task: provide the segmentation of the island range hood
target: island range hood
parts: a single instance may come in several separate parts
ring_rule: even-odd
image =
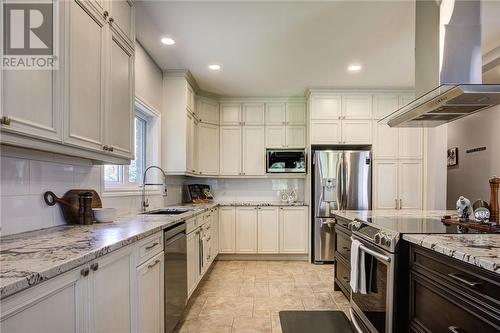
[[[500,84],[482,84],[481,20],[481,0],[446,0],[438,1],[416,0],[416,10],[415,87],[418,98],[380,121],[387,124],[391,127],[435,127],[450,122],[496,105],[500,104]]]

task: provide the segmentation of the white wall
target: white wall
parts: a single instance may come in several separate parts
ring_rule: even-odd
[[[500,105],[448,124],[448,148],[458,147],[458,166],[448,168],[447,177],[447,204],[448,208],[455,208],[456,201],[459,196],[463,195],[473,201],[479,198],[489,202],[490,198],[490,189],[488,181],[493,176],[500,176]],[[483,151],[467,154],[465,150],[484,146],[488,149]]]
[[[163,77],[162,72],[152,59],[143,48],[139,42],[137,41],[135,51],[135,95],[149,106],[157,110],[162,110],[162,81]]]

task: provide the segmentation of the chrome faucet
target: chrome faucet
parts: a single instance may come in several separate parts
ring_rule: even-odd
[[[143,211],[144,213],[149,206],[148,198],[147,200],[145,190],[146,186],[162,186],[162,193],[163,197],[168,195],[167,184],[167,176],[165,171],[161,168],[157,166],[148,166],[150,167],[146,168],[143,174],[142,195],[142,199],[141,203],[142,213]],[[152,169],[153,168],[157,169],[161,171],[163,175],[163,182],[162,184],[152,183],[146,183],[146,175],[148,170]]]

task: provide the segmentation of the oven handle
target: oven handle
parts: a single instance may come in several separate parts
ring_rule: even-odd
[[[369,254],[382,261],[389,263],[391,262],[391,258],[390,257],[379,253],[373,250],[372,250],[361,244],[359,247],[359,249]],[[351,237],[351,241],[353,241],[355,239]]]
[[[353,311],[352,306],[349,310],[351,319],[351,321],[354,327],[358,333],[363,333],[363,331],[358,323]]]

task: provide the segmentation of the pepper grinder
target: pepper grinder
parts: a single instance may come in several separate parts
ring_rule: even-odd
[[[79,194],[79,222],[80,224],[89,225],[93,224],[94,216],[93,217],[92,204],[92,193],[90,192],[82,192],[80,193]]]
[[[495,222],[500,225],[499,216],[499,196],[500,178],[499,178],[495,176],[493,178],[489,180],[491,192],[490,197],[490,220],[491,222]]]

